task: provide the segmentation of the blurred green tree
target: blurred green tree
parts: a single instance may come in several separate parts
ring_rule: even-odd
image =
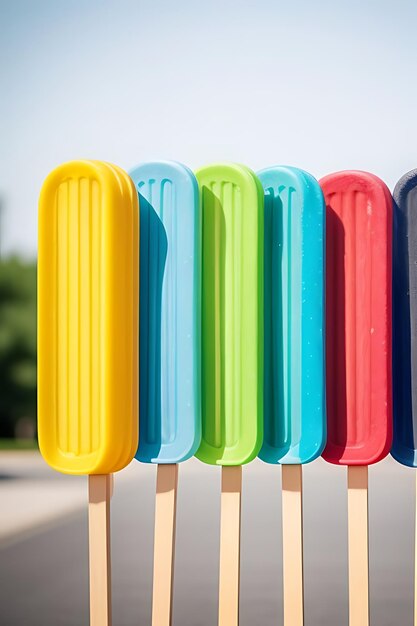
[[[14,438],[19,423],[33,424],[34,431],[36,420],[36,263],[13,256],[0,261],[0,438]]]

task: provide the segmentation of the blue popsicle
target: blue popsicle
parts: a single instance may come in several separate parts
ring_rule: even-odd
[[[264,400],[264,441],[259,457],[268,463],[301,464],[311,461],[320,456],[325,444],[326,430],[324,306],[325,282],[325,204],[319,184],[310,174],[293,167],[276,166],[262,170],[258,175],[265,192],[265,301]]]
[[[408,466],[417,467],[417,169],[406,173],[398,182],[394,190],[393,277],[393,412],[394,419],[393,440],[391,454],[399,462]]]
[[[154,162],[140,165],[129,172],[139,193],[140,203],[140,403],[139,445],[136,457],[141,462],[176,464],[193,456],[200,443],[201,433],[200,335],[201,267],[201,217],[198,185],[192,171],[177,162]]]

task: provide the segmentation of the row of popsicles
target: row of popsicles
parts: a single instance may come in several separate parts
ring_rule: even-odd
[[[331,174],[318,183],[310,174],[292,167],[271,167],[256,174],[242,165],[219,164],[192,171],[175,162],[145,163],[127,173],[105,162],[81,161],[61,165],[48,176],[41,193],[39,220],[39,437],[42,454],[55,469],[72,474],[106,474],[122,468],[134,457],[143,462],[176,464],[194,455],[210,464],[241,465],[258,456],[268,463],[303,464],[323,455],[328,462],[364,466],[382,459],[391,450],[396,459],[407,465],[417,465],[417,437],[414,432],[417,385],[417,172],[406,175],[395,188],[394,203],[386,185],[373,174],[356,171]],[[392,427],[392,395],[394,400],[394,431]]]

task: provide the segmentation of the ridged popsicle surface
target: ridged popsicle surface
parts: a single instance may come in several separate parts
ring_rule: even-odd
[[[325,211],[323,195],[317,181],[307,173],[296,168],[276,166],[263,170],[258,174],[265,192],[265,267],[264,304],[265,326],[264,441],[259,455],[265,462],[290,464],[308,462],[320,455],[324,447],[326,430],[324,312]]]
[[[188,168],[173,162],[145,163],[130,172],[140,196],[141,244],[140,381],[140,431],[139,446],[136,457],[140,462],[177,463],[193,456],[201,440],[201,308],[201,213],[199,192],[196,179]]]
[[[215,165],[200,169],[196,175],[202,192],[203,224],[202,369],[202,442],[197,455],[204,462],[223,465],[238,465],[248,462],[257,455],[262,439],[263,397],[263,193],[259,182],[251,171],[242,166],[226,165]]]
[[[130,344],[137,335],[138,311],[138,272],[134,265],[138,257],[138,213],[137,198],[128,194],[128,177],[123,181],[106,165],[90,162],[76,162],[61,166],[48,177],[41,193],[39,219],[38,302],[39,386],[38,415],[40,445],[44,457],[55,468],[68,473],[107,473],[121,468],[131,460],[132,441],[137,440],[137,387],[138,351]]]
[[[364,172],[341,172],[328,176],[320,181],[326,201],[327,219],[326,254],[326,324],[328,437],[323,457],[334,464],[367,465],[382,459],[389,452],[392,436],[392,382],[391,310],[392,290],[391,281],[392,213],[392,198],[385,184],[375,176]]]

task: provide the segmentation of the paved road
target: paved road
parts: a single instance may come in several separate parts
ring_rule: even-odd
[[[88,624],[87,512],[83,507],[56,519],[0,547],[0,625],[5,626],[82,626]],[[370,490],[372,623],[376,626],[412,626],[414,472],[401,467],[389,459],[370,470]],[[346,525],[345,469],[330,467],[320,460],[304,470],[306,626],[347,626]],[[178,510],[178,530],[174,616],[174,626],[214,626],[216,622],[218,537],[220,472],[191,460],[181,468]],[[244,469],[241,604],[241,626],[270,626],[282,623],[280,493],[280,469],[256,462]],[[150,626],[150,616],[153,510],[155,468],[135,465],[116,484],[112,505],[113,613],[115,626]],[[59,484],[65,489],[65,477]]]

